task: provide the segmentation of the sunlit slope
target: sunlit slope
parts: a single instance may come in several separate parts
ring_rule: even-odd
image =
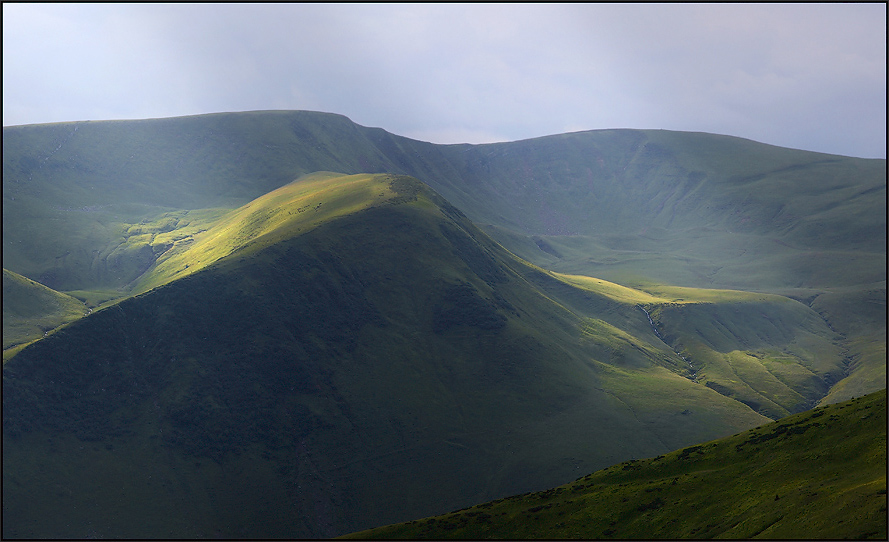
[[[211,208],[237,208],[311,171],[408,174],[426,182],[515,253],[532,262],[560,271],[600,277],[621,283],[633,275],[671,284],[740,289],[831,288],[885,280],[886,162],[786,149],[715,134],[645,130],[606,130],[570,133],[514,142],[482,145],[432,145],[357,125],[339,115],[299,111],[268,111],[132,121],[62,123],[3,128],[4,266],[59,290],[84,289],[102,267],[99,253],[119,233],[114,224],[133,224],[169,211]],[[126,281],[125,272],[101,278]]]
[[[195,223],[194,210],[216,208],[231,210],[286,184],[304,174],[317,171],[368,172],[400,172],[367,138],[364,130],[341,115],[298,111],[283,111],[205,115],[166,119],[61,123],[3,128],[3,266],[60,291],[127,287],[160,254],[142,244],[120,247],[131,236],[130,227],[148,224],[163,228],[181,228]],[[162,252],[163,245],[152,247]]]
[[[589,277],[552,273],[552,277],[633,308],[645,314],[651,333],[672,352],[673,370],[738,401],[773,419],[813,407],[827,394],[833,384],[855,374],[841,335],[832,330],[814,310],[799,302],[779,295],[728,290],[702,289],[650,284],[641,288],[632,288]],[[587,303],[574,294],[577,306]],[[879,387],[879,382],[870,381],[869,385]],[[643,330],[636,330],[637,336],[644,336]]]
[[[517,260],[479,231],[463,214],[419,182],[404,178],[372,177],[370,202],[386,188],[397,195],[380,204],[340,214],[307,231],[285,220],[211,265],[83,318],[18,353],[3,369],[4,502],[17,504],[4,515],[4,535],[34,537],[324,537],[442,512],[511,494],[546,488],[626,459],[647,457],[758,425],[768,420],[743,404],[683,376],[679,358],[653,332],[644,313],[634,306],[575,288]],[[332,190],[357,179],[328,177],[315,179]],[[305,205],[282,194],[277,211]],[[583,306],[559,287],[578,292]]]
[[[389,187],[394,176],[357,175],[343,181],[341,173],[314,173],[263,196],[236,210],[209,209],[166,211],[143,218],[136,223],[112,222],[93,239],[75,250],[91,253],[92,263],[88,271],[98,282],[80,276],[84,288],[67,292],[93,308],[192,273],[250,244],[253,250],[281,239],[312,228],[325,221],[397,197]],[[25,317],[42,311],[38,297],[21,297],[16,308],[10,308],[10,325],[30,329],[30,339],[40,338],[49,327],[37,317]],[[17,344],[22,342],[16,331],[10,326],[5,337]],[[35,302],[35,307],[23,307],[25,302]]]
[[[3,349],[5,358],[7,350],[43,337],[45,333],[59,326],[84,316],[88,310],[80,301],[64,294],[52,290],[38,283],[3,268]]]
[[[139,280],[135,290],[142,291],[193,273],[237,251],[255,251],[318,226],[326,221],[392,200],[399,193],[391,187],[399,179],[393,176],[365,174],[348,176],[335,173],[322,172],[308,175],[258,198],[222,217],[204,231],[178,239],[158,257],[156,262]]]
[[[810,305],[844,338],[851,366],[866,365],[845,387],[864,391],[880,381],[880,353],[885,351],[886,201],[886,163],[776,147],[730,136],[656,130],[600,130],[556,135],[515,142],[478,145],[435,145],[356,125],[343,116],[301,111],[268,111],[132,121],[64,123],[3,128],[3,266],[54,289],[93,299],[95,291],[126,293],[166,250],[205,229],[222,215],[313,171],[408,174],[430,185],[513,253],[550,270],[597,277],[628,286],[651,283],[778,293]],[[876,332],[861,331],[861,314]],[[169,276],[178,276],[179,270],[165,269]]]
[[[820,293],[801,301],[811,306],[811,311],[783,296],[749,292],[678,287],[644,282],[636,289],[585,276],[555,274],[568,282],[624,302],[635,303],[649,311],[663,336],[670,346],[693,364],[699,381],[748,404],[762,413],[775,417],[819,404],[835,402],[864,394],[886,386],[885,283],[870,287],[852,287]]]
[[[797,414],[743,433],[639,461],[627,462],[578,478],[575,482],[544,491],[506,498],[440,516],[356,533],[345,538],[368,539],[677,539],[720,538],[743,539],[885,539],[887,535],[886,456],[886,389],[854,400]]]

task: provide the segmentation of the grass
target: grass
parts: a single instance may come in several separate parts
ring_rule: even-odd
[[[652,455],[763,423],[766,419],[740,403],[664,368],[671,351],[650,333],[637,338],[636,329],[651,330],[643,313],[633,306],[581,311],[570,295],[587,295],[512,257],[473,226],[465,216],[414,180],[392,179],[392,202],[352,212],[260,249],[236,251],[200,271],[99,310],[22,351],[4,366],[4,436],[5,500],[19,504],[4,516],[4,529],[19,536],[76,536],[140,537],[209,536],[208,528],[230,537],[329,536],[554,485],[627,458]],[[184,487],[199,497],[189,506],[160,505],[136,514],[138,499],[164,503]],[[82,500],[102,514],[67,513],[57,521],[45,519],[44,510]],[[255,476],[289,513],[271,514],[266,497],[243,488]],[[148,471],[168,484],[147,487],[140,473]],[[66,454],[81,454],[76,464],[58,465]],[[590,303],[612,303],[599,296]]]
[[[16,514],[4,514],[4,535],[153,537],[184,536],[328,536],[544,488],[628,458],[651,456],[748,428],[796,411],[885,387],[885,160],[863,160],[794,151],[708,134],[626,130],[588,132],[493,145],[432,145],[357,126],[344,117],[304,112],[259,112],[126,122],[72,123],[4,128],[3,267],[80,300],[94,311],[29,346],[4,351],[4,473],[4,501],[16,503]],[[274,507],[250,485],[253,476],[288,508]],[[167,484],[148,490],[139,471],[151,467]],[[141,502],[178,502],[138,515]],[[59,458],[81,453],[82,462],[66,468]],[[71,502],[90,502],[92,513],[74,512]],[[194,508],[174,498],[195,490]],[[51,508],[71,512],[52,522]],[[45,314],[36,303],[21,314]],[[503,244],[492,242],[470,219]]]
[[[187,242],[221,215],[199,209],[236,209],[313,171],[339,171],[349,174],[380,172],[412,175],[426,182],[517,255],[542,267],[567,274],[589,276],[632,287],[645,283],[778,293],[793,289],[811,291],[805,298],[844,290],[842,295],[860,299],[885,277],[885,160],[865,160],[779,148],[737,138],[710,134],[648,130],[609,130],[573,133],[516,142],[485,145],[432,145],[357,126],[342,116],[307,112],[270,111],[135,121],[68,123],[4,128],[4,267],[59,291],[119,291],[126,296],[137,280],[146,288],[182,274],[182,269],[162,269],[154,279],[142,275],[171,249],[172,265]],[[884,319],[868,310],[864,300],[833,314],[832,325],[852,341],[858,331],[842,332],[843,321],[868,315],[865,325],[885,330]],[[185,260],[201,261],[193,251]]]
[[[389,186],[395,177],[369,174],[347,176],[325,172],[305,176],[228,213],[203,229],[192,234],[172,230],[175,236],[170,247],[158,257],[156,262],[139,281],[134,291],[141,292],[194,273],[219,260],[249,246],[255,251],[344,215],[383,203],[399,195]]]
[[[775,295],[758,300],[738,303],[697,303],[681,305],[666,305],[652,309],[651,314],[666,341],[694,365],[699,381],[724,394],[743,402],[755,410],[773,419],[811,407],[828,392],[831,383],[843,379],[846,369],[841,336],[830,330],[814,311],[800,303]]]
[[[366,539],[611,539],[655,538],[659,539],[720,538],[747,539],[885,539],[887,531],[886,508],[886,390],[856,399],[800,413],[732,436],[645,459],[624,462],[548,490],[496,500],[440,516],[358,532],[343,538]]]
[[[344,117],[320,113],[280,111],[209,115],[144,121],[68,123],[4,128],[5,267],[35,279],[46,276],[49,286],[59,290],[83,289],[96,240],[70,234],[89,228],[107,238],[116,236],[108,221],[133,224],[164,212],[219,207],[233,209],[313,171],[340,171],[348,174],[385,172],[410,175],[422,179],[479,224],[490,224],[496,239],[525,259],[562,272],[594,276],[620,283],[627,273],[670,284],[761,290],[803,286],[828,288],[883,280],[885,273],[885,161],[856,159],[780,148],[731,137],[686,132],[619,130],[582,132],[509,143],[441,146],[414,141],[353,124]],[[79,269],[70,278],[49,276],[57,256],[71,250],[64,267]],[[36,242],[36,249],[22,246],[23,235]],[[52,221],[62,228],[44,229]]]
[[[112,262],[105,259],[126,240],[128,229],[144,221],[153,222],[167,214],[215,208],[234,209],[307,173],[324,170],[352,173],[394,171],[390,163],[376,150],[359,128],[342,116],[305,112],[268,112],[249,114],[225,114],[134,122],[124,121],[63,123],[4,128],[3,171],[4,219],[4,267],[61,291],[126,287],[145,270],[147,253],[118,252]]]
[[[4,269],[3,274],[3,339],[4,361],[13,355],[25,345],[43,337],[49,332],[60,326],[83,317],[89,310],[76,299],[62,293],[54,291],[25,277]]]
[[[830,383],[840,381],[847,373],[844,337],[829,328],[817,313],[801,303],[780,295],[732,290],[679,287],[640,281],[632,288],[591,277],[551,273],[552,277],[620,304],[626,309],[631,307],[651,318],[648,329],[634,328],[635,337],[655,336],[662,345],[667,345],[672,352],[663,358],[662,365],[679,374],[692,378],[718,392],[742,402],[758,412],[773,419],[814,406],[830,390]],[[852,368],[852,372],[858,371],[861,379],[879,386],[877,364],[868,357],[860,368]],[[635,349],[647,348],[637,343]]]

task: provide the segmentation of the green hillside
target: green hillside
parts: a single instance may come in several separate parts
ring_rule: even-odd
[[[395,171],[365,139],[361,128],[339,115],[305,112],[269,112],[257,114],[225,114],[142,121],[85,122],[3,127],[3,266],[60,291],[127,286],[143,272],[158,255],[144,245],[121,248],[134,225],[153,224],[161,230],[193,224],[198,231],[203,217],[197,210],[217,208],[232,210],[305,174],[325,170],[353,173]]]
[[[740,289],[825,288],[885,281],[886,160],[865,160],[780,148],[732,137],[709,134],[644,130],[600,130],[487,145],[431,145],[353,124],[345,117],[323,113],[278,111],[222,114],[139,121],[65,123],[4,128],[4,225],[15,224],[14,231],[4,232],[4,260],[13,271],[40,279],[59,290],[71,289],[59,268],[96,267],[104,258],[78,253],[80,243],[115,240],[114,223],[131,223],[175,209],[236,208],[309,172],[328,170],[350,174],[382,172],[415,176],[432,187],[520,256],[555,270],[616,280],[635,275],[670,284]],[[46,224],[70,224],[75,231],[46,231]],[[37,241],[36,247],[20,246],[24,231]],[[46,259],[44,251],[61,261]]]
[[[8,350],[15,351],[22,346],[42,337],[49,331],[85,315],[89,311],[80,301],[64,294],[52,290],[27,278],[7,270],[3,268],[3,340],[4,360]]]
[[[625,460],[652,457],[886,387],[886,162],[784,149],[728,136],[651,130],[601,130],[486,145],[432,145],[357,125],[339,115],[298,111],[264,111],[136,121],[83,122],[4,127],[3,159],[4,368],[3,373],[4,537],[326,537],[444,512],[509,495],[549,488]]]
[[[307,178],[318,184],[311,200],[356,182],[373,190],[306,232],[287,219],[246,245],[198,271],[93,313],[23,350],[3,367],[4,537],[285,537],[330,536],[440,512],[515,493],[541,489],[631,457],[644,457],[742,430],[768,420],[746,406],[686,377],[673,352],[653,333],[644,313],[635,306],[576,289],[511,256],[472,225],[459,211],[414,179],[384,176]],[[293,195],[263,199],[243,209],[256,209],[269,202],[270,219],[306,205]],[[243,211],[225,230],[242,233],[255,215]]]
[[[831,330],[816,312],[803,304],[778,295],[727,290],[687,288],[649,285],[646,290],[630,288],[590,277],[552,274],[571,284],[635,308],[646,315],[652,333],[673,351],[674,366],[699,383],[746,404],[758,412],[774,419],[813,407],[827,394],[833,383],[840,381],[850,372],[842,345],[843,336]]]
[[[434,145],[359,126],[339,115],[299,111],[264,111],[136,121],[85,122],[5,127],[3,155],[3,267],[97,306],[166,280],[145,276],[174,247],[178,250],[228,213],[313,171],[408,174],[428,184],[514,254],[552,271],[596,277],[632,287],[668,285],[768,292],[809,304],[838,334],[847,372],[827,400],[838,400],[885,386],[886,303],[886,160],[868,160],[779,148],[729,136],[653,130],[599,130],[487,145]]]
[[[329,220],[393,200],[399,194],[391,187],[406,182],[397,177],[365,174],[350,176],[329,172],[311,174],[262,196],[208,224],[207,229],[194,233],[184,233],[178,228],[172,229],[163,236],[154,236],[150,241],[165,247],[154,263],[137,282],[136,291],[146,291],[161,284],[192,274],[235,252],[255,251],[318,226]]]
[[[706,134],[660,131],[609,130],[575,133],[510,143],[476,146],[466,150],[461,176],[476,195],[476,205],[463,207],[473,220],[532,236],[520,255],[557,271],[573,272],[615,280],[623,274],[638,274],[654,281],[689,286],[770,289],[785,287],[822,287],[885,281],[880,265],[885,265],[885,161],[857,159],[779,148],[736,138]],[[855,270],[840,267],[825,251],[856,258],[861,264]],[[814,250],[822,252],[818,267],[811,267]],[[445,189],[440,192],[451,201],[457,201]]]
[[[344,538],[367,539],[686,539],[709,538],[752,539],[887,539],[886,454],[886,390],[856,399],[802,413],[728,437],[642,460],[624,462],[548,490],[496,500],[448,514],[355,533]]]

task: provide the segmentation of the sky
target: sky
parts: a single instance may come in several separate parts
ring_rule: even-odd
[[[868,158],[886,158],[886,4],[856,4],[695,4],[87,4],[3,3],[3,125],[92,120],[156,118],[218,112],[281,109],[322,111],[343,114],[358,124],[433,143],[480,143],[517,140],[573,131],[618,128],[662,129],[729,134],[779,146]]]

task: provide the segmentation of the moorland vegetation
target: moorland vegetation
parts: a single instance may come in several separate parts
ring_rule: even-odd
[[[659,456],[885,388],[886,162],[790,150],[713,134],[626,130],[584,132],[492,145],[432,145],[357,125],[338,115],[278,111],[134,121],[66,123],[4,128],[3,187],[4,347],[3,396],[4,537],[327,537],[440,513],[511,495],[547,489],[618,463]],[[832,429],[872,435],[872,430],[843,418]],[[716,536],[708,529],[688,523],[688,536]]]

